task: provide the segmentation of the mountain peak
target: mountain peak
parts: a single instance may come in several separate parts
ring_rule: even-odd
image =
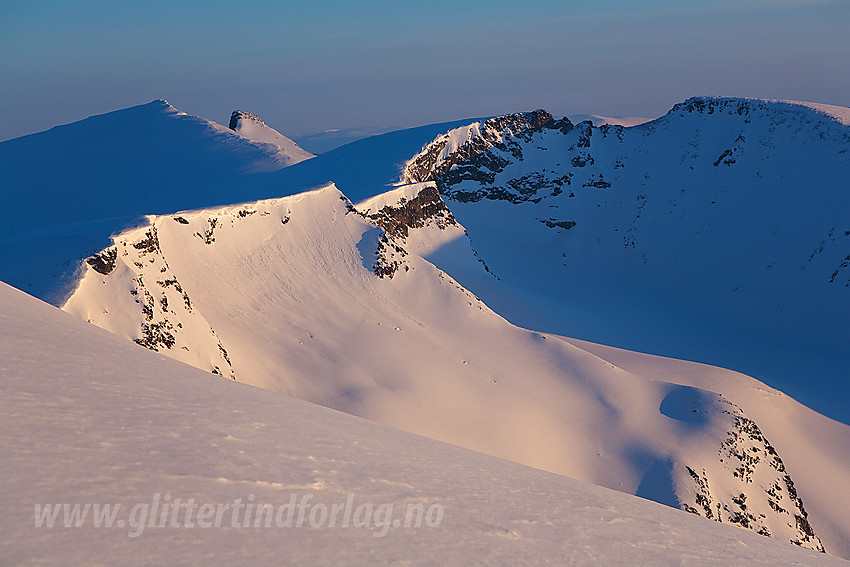
[[[460,162],[471,159],[497,146],[510,153],[513,138],[525,139],[533,133],[545,128],[560,129],[568,132],[573,126],[569,119],[555,120],[551,113],[542,108],[532,111],[505,115],[492,118],[456,128],[438,137],[405,164],[401,181],[408,183],[433,180],[435,176],[446,172]]]
[[[241,136],[255,142],[262,144],[269,144],[275,147],[279,162],[283,167],[300,162],[316,156],[310,152],[306,151],[293,141],[267,125],[259,116],[242,110],[234,110],[231,115],[229,123],[229,128]]]
[[[252,122],[262,126],[266,126],[263,120],[257,115],[241,110],[234,110],[230,118],[229,127],[231,130],[238,131],[240,127],[240,123],[244,121]]]
[[[688,99],[681,103],[674,105],[668,114],[699,114],[708,115],[725,113],[731,115],[748,116],[754,112],[807,113],[820,119],[827,119],[843,125],[850,125],[850,108],[832,105],[802,101],[790,100],[736,97],[696,96]]]

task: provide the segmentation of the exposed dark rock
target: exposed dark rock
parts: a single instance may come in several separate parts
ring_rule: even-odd
[[[537,219],[543,224],[550,228],[560,228],[568,230],[574,227],[577,223],[574,221],[558,221],[555,219],[551,218],[549,219]]]
[[[409,229],[423,227],[429,220],[433,220],[440,229],[458,224],[441,198],[438,190],[434,187],[426,187],[420,191],[418,195],[409,201],[402,201],[396,206],[385,206],[376,213],[365,216],[370,220],[382,228],[389,236],[404,238],[408,237]]]
[[[713,165],[716,167],[722,163],[729,166],[737,162],[733,157],[733,150],[727,149],[714,161]]]
[[[340,196],[340,200],[344,201],[346,209],[346,215],[352,213],[359,214],[359,211],[355,208],[353,204],[348,198],[344,196]]]
[[[595,161],[593,157],[586,153],[582,153],[571,158],[571,165],[576,168],[584,167],[587,165],[594,165]]]
[[[133,244],[133,247],[139,250],[142,250],[146,253],[156,253],[160,251],[156,228],[151,226],[151,229],[145,233],[145,238]]]
[[[793,483],[774,447],[768,442],[755,422],[747,417],[733,404],[724,401],[732,409],[723,411],[731,417],[731,426],[726,439],[721,444],[720,461],[732,467],[732,474],[743,487],[755,484],[756,471],[760,471],[758,477],[763,483],[766,472],[763,467],[768,466],[778,473],[768,486],[746,488],[750,496],[742,492],[726,501],[722,501],[710,490],[708,474],[699,474],[688,465],[686,469],[693,482],[694,506],[686,502],[681,505],[684,510],[712,519],[729,522],[752,530],[762,535],[773,536],[764,522],[767,512],[787,517],[786,524],[797,532],[788,540],[793,543],[822,552],[824,548],[808,522],[806,511]]]
[[[403,266],[406,272],[410,267],[403,263],[403,258],[407,255],[407,251],[397,243],[395,238],[383,234],[379,239],[375,262],[373,266],[373,271],[378,277],[392,279],[396,272]]]
[[[248,112],[239,110],[234,110],[230,118],[229,124],[229,128],[235,131],[239,125],[240,121],[252,121],[260,124],[264,124],[263,120],[258,116]]]
[[[218,222],[218,218],[208,218],[208,227],[203,233],[199,232],[196,232],[195,235],[202,239],[205,244],[211,244],[215,242],[214,231],[216,227]]]
[[[96,271],[104,275],[107,275],[113,271],[116,265],[117,257],[117,249],[114,247],[110,247],[97,254],[94,255],[85,261]]]
[[[582,185],[584,187],[593,187],[601,189],[606,189],[611,187],[611,183],[604,181],[600,173],[599,179],[592,179]]]
[[[520,161],[522,157],[521,147],[511,141],[512,137],[529,140],[532,133],[549,126],[568,130],[572,126],[567,118],[556,123],[549,112],[541,109],[531,112],[502,116],[485,121],[479,129],[480,135],[462,145],[441,161],[441,154],[448,143],[448,136],[442,137],[434,141],[405,168],[404,178],[406,182],[434,181],[443,176],[458,164],[479,159],[473,164],[494,171],[500,171],[509,162],[503,158],[499,160],[496,156],[480,157],[493,147],[509,154]]]
[[[575,126],[575,130],[578,134],[578,139],[571,149],[576,148],[589,148],[591,144],[593,132],[593,126],[591,121],[584,121]]]
[[[143,323],[141,327],[142,337],[134,339],[135,342],[152,350],[157,351],[161,348],[171,349],[175,343],[175,339],[174,334],[170,332],[174,327],[167,321],[155,323]]]

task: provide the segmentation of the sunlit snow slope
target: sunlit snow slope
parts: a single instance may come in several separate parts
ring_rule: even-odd
[[[451,251],[455,262],[487,275],[463,231],[430,182],[408,185],[353,206],[334,186],[286,198],[150,217],[150,225],[117,236],[114,245],[89,260],[88,272],[64,309],[103,328],[205,370],[461,446],[647,498],[801,545],[846,556],[850,539],[843,517],[850,500],[843,488],[850,480],[849,428],[819,415],[747,376],[701,366],[692,372],[632,373],[559,337],[514,327],[423,257],[436,250]]]
[[[137,347],[0,283],[0,385],[4,392],[0,400],[0,469],[7,508],[0,518],[0,551],[4,563],[53,565],[86,564],[129,565],[223,563],[339,565],[388,564],[435,565],[601,564],[656,565],[847,565],[839,559],[799,548],[629,496],[415,436],[277,394],[221,379]],[[227,514],[221,528],[161,527],[158,518],[141,532],[127,525],[132,507],[152,502],[156,494],[163,503],[227,504],[245,503],[279,505],[311,495],[308,505],[329,507],[353,497],[355,504],[392,505],[391,516],[377,515],[364,527],[308,527],[309,507],[302,527],[233,527]],[[80,527],[34,527],[35,503],[121,504],[112,527],[94,528],[91,518]],[[440,505],[445,512],[439,526],[412,528],[377,526],[377,520],[400,519],[408,505]]]

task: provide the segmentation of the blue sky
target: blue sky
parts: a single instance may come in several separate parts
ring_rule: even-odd
[[[181,110],[225,123],[235,107],[255,112],[284,134],[297,135],[333,128],[410,126],[472,116],[492,115],[544,107],[558,115],[572,113],[655,116],[693,94],[795,99],[850,106],[850,0],[749,0],[698,2],[597,0],[565,1],[382,1],[246,2],[240,6],[219,2],[0,0],[0,139],[6,139],[163,97]]]

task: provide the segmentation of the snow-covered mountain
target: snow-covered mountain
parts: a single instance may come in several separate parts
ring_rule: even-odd
[[[700,518],[637,498],[418,437],[282,395],[223,380],[133,345],[0,283],[0,358],[2,477],[7,510],[0,518],[2,562],[12,564],[68,565],[72,564],[183,565],[200,563],[346,565],[405,563],[411,565],[504,565],[562,563],[577,565],[846,565],[845,561]],[[200,521],[203,508],[222,509],[220,527]],[[90,510],[65,526],[64,504]],[[279,513],[293,499],[305,511],[299,528],[298,514]],[[416,525],[419,509],[438,512]],[[47,506],[60,505],[52,528]],[[355,509],[346,527],[344,505]],[[275,511],[273,520],[264,507]]]
[[[842,110],[736,99],[691,99],[658,120],[631,128],[556,120],[544,111],[420,128],[368,138],[278,171],[232,175],[230,205],[189,182],[182,197],[195,205],[134,211],[154,213],[113,234],[112,245],[94,248],[64,309],[107,330],[202,369],[457,445],[640,496],[803,546],[850,558],[850,530],[845,519],[850,502],[850,428],[818,414],[754,378],[720,368],[631,353],[567,338],[573,336],[748,369],[729,353],[762,370],[757,376],[798,395],[800,380],[783,385],[790,374],[834,378],[846,355],[842,293],[822,272],[843,247],[838,228],[846,208],[847,126],[832,116]],[[55,268],[54,258],[36,256],[26,231],[0,239],[10,250],[20,243],[21,262],[9,269],[39,282],[36,258]],[[847,387],[807,378],[821,407]],[[831,232],[802,270],[793,262],[819,232]],[[765,360],[787,369],[777,378]],[[92,236],[102,227],[89,223],[82,232]],[[812,184],[805,201],[794,193]]]
[[[695,98],[678,105],[662,118],[630,128],[555,120],[545,111],[471,124],[437,138],[407,164],[403,177],[408,182],[434,180],[455,216],[467,228],[477,253],[499,279],[482,277],[435,254],[431,259],[510,321],[532,328],[653,353],[709,362],[747,372],[844,422],[850,422],[846,400],[850,392],[845,370],[850,364],[850,202],[850,110],[821,105],[736,99]]]
[[[180,112],[161,99],[150,103],[93,117],[36,134],[0,143],[0,167],[3,171],[2,209],[9,212],[0,226],[0,280],[56,305],[62,304],[77,284],[81,260],[110,245],[110,235],[145,223],[144,216],[294,194],[334,181],[344,184],[351,196],[377,194],[396,181],[404,162],[438,134],[472,120],[436,124],[366,139],[282,169],[281,151],[277,145],[254,141],[214,122]]]
[[[98,116],[39,133],[0,143],[0,167],[3,173],[2,207],[7,213],[0,229],[0,279],[54,303],[60,303],[71,290],[80,259],[108,245],[109,235],[137,223],[144,214],[220,204],[275,194],[263,183],[270,173],[305,157],[302,149],[298,152],[262,141],[254,141],[212,121],[182,113],[162,99],[150,103]]]
[[[786,396],[744,375],[697,365],[685,371],[668,367],[677,363],[660,358],[650,371],[630,372],[562,337],[515,327],[423,257],[450,247],[455,261],[488,276],[465,233],[430,181],[406,186],[354,205],[334,185],[286,198],[151,217],[149,225],[116,236],[114,245],[89,260],[89,269],[64,310],[128,339],[213,373],[351,413],[374,421],[531,466],[633,494],[811,548],[843,553],[850,538],[841,517],[849,504],[839,488],[850,481],[849,428],[812,412]]]
[[[292,140],[284,136],[272,128],[266,125],[260,117],[245,111],[237,110],[232,113],[229,124],[229,128],[244,137],[255,142],[269,144],[277,148],[274,161],[275,165],[274,170],[289,166],[316,156],[305,150]]]

